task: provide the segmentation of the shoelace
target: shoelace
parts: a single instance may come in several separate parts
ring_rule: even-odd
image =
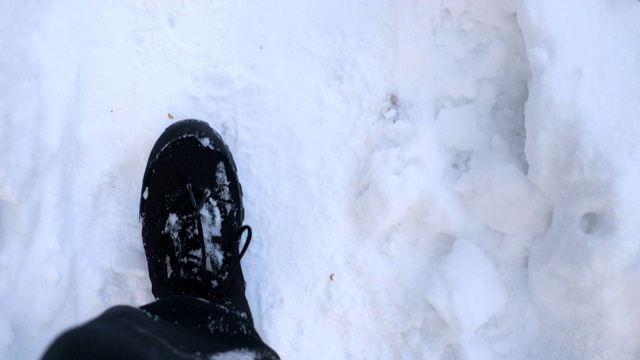
[[[206,264],[207,258],[204,234],[200,211],[204,206],[211,194],[210,189],[205,189],[205,192],[200,202],[196,202],[191,183],[186,184],[189,193],[191,202],[194,208],[194,216],[196,220],[198,231],[198,239],[200,244],[201,254],[200,273],[201,271],[201,282],[202,290],[207,291],[206,272]],[[247,231],[247,237],[238,257],[231,256],[232,263],[230,264],[228,276],[223,283],[219,284],[216,288],[211,291],[215,294],[219,294],[225,291],[238,268],[241,260],[248,248],[252,237],[252,232],[251,227],[247,225],[242,225],[238,231],[237,239],[238,243],[241,241],[243,233]],[[209,259],[211,268],[213,271],[215,268],[213,263],[213,259]]]

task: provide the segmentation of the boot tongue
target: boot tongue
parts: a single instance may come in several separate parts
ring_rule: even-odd
[[[182,214],[170,213],[167,219],[165,226],[164,233],[169,236],[173,245],[173,251],[169,252],[170,261],[165,264],[169,278],[181,278],[185,279],[190,278],[201,281],[201,273],[200,269],[202,260],[202,253],[199,241],[199,232],[194,214]],[[173,254],[173,259],[170,258]]]
[[[228,263],[230,254],[226,254],[221,241],[223,216],[226,209],[221,209],[220,205],[224,206],[210,196],[210,192],[190,188],[188,192],[178,201],[181,205],[177,213],[169,213],[162,233],[170,238],[174,249],[169,252],[169,258],[165,260],[166,272],[171,285],[182,292],[196,295],[225,283],[229,275]],[[196,208],[192,207],[195,201]]]

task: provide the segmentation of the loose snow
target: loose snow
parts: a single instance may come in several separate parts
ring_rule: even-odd
[[[203,234],[205,238],[210,240],[212,236],[221,236],[222,218],[219,207],[216,200],[209,198],[200,211],[201,220],[203,228]]]
[[[634,0],[536,1],[505,0],[377,1],[331,1],[289,2],[239,1],[68,2],[3,1],[0,5],[0,31],[3,35],[0,62],[0,281],[0,358],[36,359],[59,333],[121,303],[139,306],[153,301],[138,221],[140,187],[148,154],[159,134],[177,118],[206,119],[232,149],[244,190],[245,222],[253,227],[253,239],[242,264],[248,286],[247,295],[259,333],[283,358],[448,359],[633,359],[640,355],[640,172],[640,121],[640,3]]]

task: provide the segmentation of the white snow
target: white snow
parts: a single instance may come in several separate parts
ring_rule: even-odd
[[[222,218],[219,207],[216,200],[210,197],[199,212],[201,216],[201,220],[203,229],[203,234],[206,239],[210,240],[212,236],[221,236]]]
[[[229,182],[227,177],[225,168],[223,162],[219,162],[216,166],[215,174],[216,178],[216,194],[219,199],[227,201],[231,200],[231,197],[229,187]],[[227,208],[227,213],[229,213],[229,208]]]
[[[244,192],[245,222],[253,227],[253,239],[243,262],[248,297],[260,335],[284,358],[485,359],[633,359],[640,354],[640,183],[640,156],[640,2],[633,0],[538,1],[508,0],[239,2],[222,0],[205,2],[62,2],[2,1],[0,9],[0,241],[0,358],[36,359],[59,333],[119,304],[142,305],[152,301],[138,218],[140,187],[149,151],[164,128],[179,118],[205,119],[220,133],[234,155]]]
[[[165,227],[163,233],[168,233],[171,238],[174,242],[175,248],[180,248],[179,243],[180,245],[180,240],[179,233],[182,228],[182,221],[185,219],[181,219],[178,215],[174,213],[170,213],[165,223]]]
[[[210,357],[210,360],[251,360],[256,358],[256,354],[248,350],[236,350],[238,351],[233,351],[225,353],[219,354],[214,355]]]
[[[210,147],[211,146],[211,142],[209,138],[207,137],[203,137],[205,138],[200,138],[200,143],[201,141],[202,146],[206,147]]]
[[[453,189],[461,195],[465,205],[470,210],[474,217],[480,220],[490,227],[505,234],[530,238],[543,233],[548,229],[550,223],[552,208],[549,202],[540,191],[517,166],[511,163],[493,162],[479,164],[472,160],[470,164],[471,169],[460,177]]]
[[[474,332],[501,309],[507,301],[507,296],[498,272],[494,265],[476,245],[464,240],[457,240],[454,244],[452,252],[445,259],[434,280],[434,285],[428,296],[429,303],[435,308],[438,314],[455,334],[463,345],[473,338]]]

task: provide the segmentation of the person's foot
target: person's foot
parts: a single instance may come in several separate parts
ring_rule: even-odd
[[[207,123],[196,120],[184,120],[175,123],[167,128],[154,145],[148,161],[143,180],[140,207],[143,240],[154,297],[159,298],[171,295],[191,295],[207,299],[219,296],[228,297],[241,307],[251,320],[249,307],[244,294],[245,286],[240,260],[246,250],[251,237],[251,228],[242,225],[244,215],[241,186],[237,177],[236,166],[228,148],[219,135]],[[242,235],[246,230],[247,236],[243,249],[239,249]]]

